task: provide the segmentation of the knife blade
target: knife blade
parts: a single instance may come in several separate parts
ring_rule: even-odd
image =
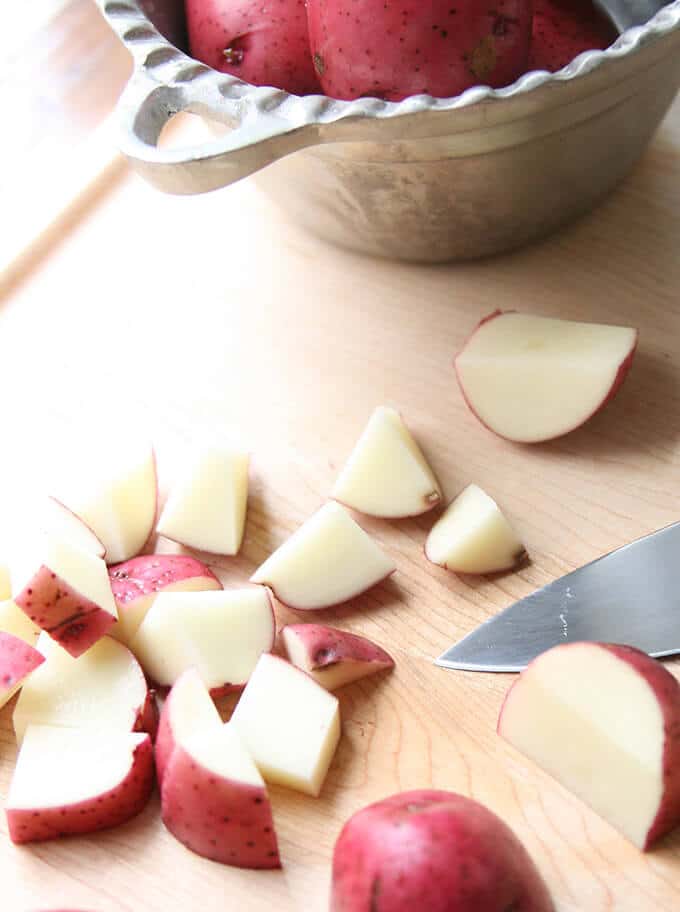
[[[657,658],[680,653],[680,521],[628,544],[556,580],[512,605],[477,628],[441,655],[435,662],[441,667],[472,671],[501,672],[519,672],[539,654],[558,644],[580,640],[614,642],[634,646]]]

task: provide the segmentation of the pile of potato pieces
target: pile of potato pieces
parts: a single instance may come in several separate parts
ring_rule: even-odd
[[[278,867],[280,862],[265,779],[318,796],[340,737],[338,702],[329,690],[395,665],[389,654],[365,638],[320,624],[290,624],[278,633],[288,661],[275,654],[275,602],[300,610],[323,609],[352,599],[394,572],[394,564],[344,508],[387,519],[418,515],[444,504],[441,488],[423,454],[395,409],[377,407],[333,487],[331,498],[252,574],[250,587],[225,591],[207,564],[187,554],[142,554],[154,531],[191,549],[236,555],[242,543],[248,495],[248,454],[237,448],[215,444],[201,449],[173,488],[158,522],[155,458],[151,447],[136,454],[93,495],[70,508],[51,498],[45,511],[45,546],[11,599],[8,575],[0,568],[0,700],[4,703],[24,684],[13,718],[21,752],[6,807],[11,839],[21,842],[95,830],[127,820],[144,807],[156,776],[160,785],[163,821],[179,840],[195,852],[223,863],[256,868]],[[608,644],[569,644],[544,653],[517,679],[500,714],[499,733],[583,798],[641,848],[647,849],[680,819],[680,794],[672,774],[680,747],[672,735],[680,726],[680,692],[673,676],[642,652]],[[584,682],[580,726],[592,735],[593,723],[587,681],[611,677],[636,700],[655,755],[630,766],[618,785],[639,797],[627,813],[615,812],[595,782],[584,782],[575,758],[555,760],[535,723],[552,686],[566,677]],[[494,500],[471,484],[442,512],[428,535],[424,554],[431,561],[459,573],[487,573],[515,568],[527,556],[524,547]],[[507,360],[506,334],[515,346],[516,320],[496,320],[491,340],[476,341],[492,319],[513,315],[495,314],[483,321],[457,360],[459,382],[473,410],[470,376],[484,399],[488,388],[478,369],[495,357]],[[604,404],[620,385],[631,363],[637,341],[635,332],[607,326],[593,337],[613,364],[600,363],[599,389],[580,390],[590,410],[595,394]],[[613,752],[636,752],[608,729],[613,713],[600,711],[588,748],[596,767]],[[88,687],[97,703],[108,695],[107,729],[63,697]],[[51,793],[52,780],[41,777],[39,759],[47,749],[54,758],[66,799]],[[243,691],[230,722],[223,724],[212,699],[234,690]],[[522,329],[554,346],[561,321],[549,321]],[[507,437],[532,443],[546,438],[547,429],[527,430],[526,421]],[[159,721],[153,689],[169,690]],[[571,324],[565,337],[585,332],[580,324]],[[557,723],[573,729],[574,719],[566,716]],[[479,363],[469,357],[479,346]],[[508,414],[499,400],[498,416]]]
[[[280,645],[290,662],[276,655],[276,601],[303,611],[344,603],[392,574],[396,566],[339,501],[359,511],[391,518],[425,512],[442,503],[442,488],[397,411],[381,406],[372,415],[328,501],[252,575],[249,585],[227,591],[205,562],[190,554],[144,554],[154,531],[190,549],[236,555],[242,543],[248,496],[248,454],[232,445],[212,442],[199,450],[172,487],[159,519],[155,454],[151,446],[136,448],[99,486],[68,505],[49,497],[40,542],[17,577],[12,601],[7,581],[0,610],[0,670],[8,668],[3,703],[22,687],[13,715],[20,752],[6,807],[11,839],[24,842],[92,831],[125,821],[142,809],[153,787],[154,769],[161,788],[162,816],[168,828],[195,852],[225,863],[249,867],[274,867],[280,864],[265,778],[318,796],[340,737],[339,701],[328,691],[395,664],[377,644],[349,632],[313,623],[289,624],[280,631]],[[511,546],[487,547],[490,554],[524,552],[493,500],[473,486],[466,491],[494,513],[496,541],[499,516]],[[213,701],[224,694],[243,690],[230,722],[223,724]],[[60,774],[36,786],[37,759],[48,749]],[[223,807],[219,832],[197,821]],[[168,692],[159,721],[154,691]],[[454,545],[463,555],[465,535],[454,527]],[[210,802],[200,784],[210,781]],[[257,838],[243,840],[245,830]]]

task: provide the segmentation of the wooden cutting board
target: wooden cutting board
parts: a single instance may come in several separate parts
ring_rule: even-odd
[[[63,229],[49,256],[31,261],[7,291],[0,312],[0,382],[4,436],[0,493],[0,545],[9,548],[26,519],[29,499],[63,471],[90,470],[97,443],[144,433],[156,440],[163,490],[186,446],[197,433],[223,429],[241,434],[253,451],[252,487],[244,548],[238,558],[209,560],[227,586],[239,583],[322,502],[374,405],[398,405],[428,454],[449,498],[473,480],[498,499],[527,544],[533,562],[519,572],[492,579],[461,578],[426,563],[421,548],[434,516],[397,522],[363,519],[363,526],[391,552],[399,568],[394,578],[341,609],[320,612],[314,617],[370,636],[395,655],[395,673],[348,686],[340,692],[343,738],[319,800],[277,787],[270,789],[285,868],[277,873],[229,869],[190,854],[162,828],[157,796],[137,820],[103,834],[19,848],[9,842],[4,815],[0,817],[0,878],[3,912],[66,908],[104,912],[326,910],[333,843],[344,821],[359,807],[399,790],[422,787],[452,788],[489,805],[520,835],[550,885],[558,912],[675,912],[680,902],[680,831],[646,856],[496,736],[494,724],[511,676],[448,672],[433,666],[433,659],[448,645],[518,597],[619,545],[680,517],[680,103],[676,106],[630,181],[594,214],[543,244],[497,260],[431,269],[369,260],[330,248],[290,226],[249,181],[203,198],[166,198],[125,173]],[[534,447],[512,446],[483,429],[466,410],[452,373],[451,358],[479,317],[498,307],[640,327],[641,341],[633,370],[616,400],[586,427],[558,441]],[[10,705],[0,713],[0,794],[6,795],[15,759]],[[299,616],[280,609],[279,625]]]

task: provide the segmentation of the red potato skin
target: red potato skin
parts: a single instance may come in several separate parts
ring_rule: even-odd
[[[535,443],[544,443],[562,436],[580,427],[588,421],[609,404],[619,391],[632,365],[639,342],[639,331],[636,330],[635,341],[631,351],[620,365],[609,392],[599,406],[578,425],[551,438],[545,438]],[[457,365],[457,361],[478,330],[486,323],[500,316],[510,313],[517,313],[513,310],[507,311],[497,310],[481,319],[458,354],[454,357],[454,367],[459,388],[464,401],[469,410],[482,425],[497,436],[510,442],[518,442],[501,434],[485,422],[477,412],[467,396]]]
[[[186,0],[185,5],[190,46],[192,55],[218,71],[229,73],[253,85],[273,86],[298,95],[318,93],[320,89],[310,53],[304,0],[269,0],[266,4],[253,0]]]
[[[554,72],[569,64],[576,56],[585,51],[595,49],[605,49],[617,39],[618,33],[604,17],[598,14],[591,0],[534,0],[534,11],[531,46],[528,66],[529,70],[544,70]]]
[[[463,353],[477,332],[482,326],[496,318],[508,313],[517,313],[515,310],[504,311],[497,309],[480,320],[461,349],[454,357],[453,364],[460,392],[466,405],[471,413],[485,428],[503,439],[508,439],[499,434],[484,421],[475,410],[466,393],[458,368],[458,359]]]
[[[139,556],[118,564],[110,566],[108,570],[115,602],[120,614],[124,613],[127,606],[141,598],[155,595],[188,579],[199,578],[205,580],[205,588],[222,589],[222,584],[212,571],[201,561],[186,555],[154,555]]]
[[[168,705],[172,698],[172,689],[166,699],[160,715],[154,748],[155,757],[156,777],[160,788],[162,786],[164,774],[170,758],[175,748],[176,744],[170,721],[170,709]]]
[[[455,96],[471,86],[481,84],[498,87],[510,84],[527,69],[533,0],[459,0],[454,4],[446,0],[435,0],[427,4],[414,0],[386,3],[382,0],[308,0],[307,9],[312,56],[324,93],[334,98],[347,99],[370,96],[396,102],[410,95],[425,93],[438,97]]]
[[[12,689],[40,665],[44,662],[44,655],[21,639],[8,633],[0,631],[0,696]]]
[[[209,694],[214,700],[234,693],[240,693],[245,687],[247,682],[233,684],[228,682],[221,685],[209,689]],[[151,681],[154,690],[158,693],[165,697],[169,695],[173,685],[161,684]]]
[[[159,726],[159,715],[155,692],[154,690],[148,690],[143,705],[139,710],[133,728],[133,732],[146,732],[150,737],[152,742],[156,739]]]
[[[170,832],[189,849],[199,855],[224,864],[243,868],[268,869],[281,867],[269,799],[264,788],[224,779],[217,776],[194,759],[183,746],[176,746],[165,770],[161,792],[161,809],[163,822]]]
[[[147,687],[143,701],[136,711],[131,729],[131,731],[137,733],[142,732],[148,734],[152,742],[156,738],[159,720],[159,716],[155,690]],[[141,667],[132,653],[124,644],[119,644],[126,649],[135,665],[139,674],[140,679],[147,685],[146,679]]]
[[[211,688],[207,691],[214,700],[234,693],[240,693],[245,687],[247,682],[235,684],[227,682],[225,684]],[[161,684],[147,676],[150,686],[154,692],[158,694],[165,700],[167,700],[174,684]]]
[[[627,662],[643,677],[654,693],[662,713],[664,728],[663,779],[663,789],[658,813],[647,834],[643,850],[647,850],[662,837],[680,823],[680,685],[676,679],[662,664],[645,653],[630,646],[615,644],[601,644],[603,648],[622,660]]]
[[[171,719],[173,696],[173,689],[171,688],[165,701],[159,719],[155,743],[155,753],[156,775],[159,787],[162,787],[165,770],[176,745]]]
[[[398,794],[360,810],[345,825],[336,843],[333,855],[331,912],[411,912],[415,909],[440,912],[554,912],[554,906],[542,878],[524,847],[507,825],[484,806],[455,793],[433,790],[417,790]]]
[[[160,714],[154,747],[156,776],[159,787],[162,787],[164,773],[176,744],[171,724],[172,688],[164,701]]]
[[[589,643],[593,647],[605,650],[630,665],[645,681],[652,690],[658,702],[664,725],[663,782],[662,794],[658,813],[647,834],[643,850],[647,850],[663,836],[680,823],[680,685],[674,676],[659,662],[642,651],[626,645],[602,643]],[[507,693],[498,717],[497,732],[502,735],[502,718],[506,706],[512,699],[514,684]],[[577,642],[556,647],[562,650],[579,648],[584,644]],[[541,660],[539,655],[533,662]]]
[[[120,607],[143,596],[156,594],[169,586],[187,579],[204,578],[214,583],[214,588],[222,589],[222,584],[212,571],[202,562],[190,556],[184,555],[169,555],[155,554],[136,557],[108,568],[112,589],[116,603]]]
[[[662,793],[658,812],[647,834],[643,848],[644,852],[680,823],[680,683],[662,664],[642,651],[628,645],[592,642],[587,645],[607,651],[628,664],[637,671],[654,693],[663,717],[664,733],[664,749],[662,763],[663,780]],[[497,731],[502,736],[502,719],[506,706],[512,699],[515,687],[522,679],[521,675],[507,692],[498,716]],[[585,644],[578,642],[553,647],[557,649],[577,649]],[[539,655],[527,668],[540,660]]]
[[[240,693],[245,687],[247,682],[234,684],[230,683],[226,683],[218,687],[209,688],[209,694],[213,699],[217,699],[233,693]]]
[[[658,812],[648,832],[643,849],[645,851],[680,823],[680,685],[670,672],[659,662],[637,648],[611,643],[598,643],[600,647],[628,664],[635,669],[651,688],[657,700],[663,717],[664,737],[663,768],[663,790]]]
[[[154,782],[153,749],[148,735],[134,750],[132,766],[127,776],[115,788],[93,800],[39,811],[7,808],[6,812],[10,839],[16,844],[54,839],[62,836],[79,835],[112,827],[127,821],[142,811],[150,796]]]
[[[471,413],[479,422],[484,427],[502,439],[508,439],[493,429],[482,419],[473,406],[466,393],[458,368],[458,359],[464,352],[478,330],[485,324],[496,318],[508,313],[516,313],[515,310],[504,311],[497,309],[480,320],[462,348],[454,358],[453,364],[460,392],[467,407]]]
[[[14,601],[34,623],[48,634],[76,659],[110,630],[116,619],[77,591],[67,582],[43,564]]]
[[[305,646],[309,660],[308,670],[319,670],[344,661],[348,661],[376,666],[375,670],[394,667],[394,660],[385,650],[367,638],[328,626],[308,623],[287,625],[284,629],[293,631]]]

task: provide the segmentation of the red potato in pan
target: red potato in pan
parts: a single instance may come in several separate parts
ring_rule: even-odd
[[[307,0],[310,44],[316,71],[325,94],[338,99],[353,99],[367,95],[397,102],[410,95],[427,94],[439,97],[455,96],[473,85],[482,84],[497,87],[510,84],[527,69],[531,28],[532,0],[459,0],[455,3],[439,0],[425,4],[420,0],[401,0],[387,4],[383,0]]]
[[[186,0],[185,5],[191,52],[193,56],[217,70],[232,74],[247,82],[262,86],[274,86],[295,94],[306,94],[320,91],[310,52],[305,7],[305,0],[270,0],[266,5],[256,0]]]
[[[579,54],[588,50],[606,48],[616,40],[618,33],[605,17],[598,13],[592,0],[533,0],[534,8],[531,45],[528,68],[555,72],[568,64]]]

